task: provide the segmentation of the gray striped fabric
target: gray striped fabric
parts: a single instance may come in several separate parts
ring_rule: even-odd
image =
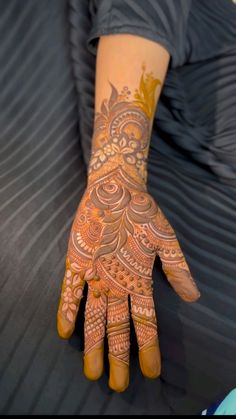
[[[1,312],[0,331],[1,335],[0,356],[0,411],[8,414],[50,413],[60,408],[61,397],[65,392],[74,373],[81,374],[81,357],[57,338],[55,317],[64,267],[68,237],[74,214],[85,184],[85,172],[80,143],[78,125],[77,97],[70,53],[70,36],[68,18],[68,5],[66,1],[0,0],[0,78],[1,82],[0,105],[0,173],[1,287],[0,302]],[[77,393],[79,383],[75,387]]]
[[[188,137],[196,141],[184,143],[188,149],[185,154],[182,145],[183,122],[197,114],[196,122],[201,126],[202,140],[207,138],[203,120],[215,122],[211,105],[207,115],[191,101],[193,114],[185,113],[183,106],[184,95],[174,96],[181,79],[177,77],[181,69],[170,69],[154,126],[149,165],[149,188],[174,227],[194,276],[202,292],[202,297],[198,303],[190,305],[181,302],[168,285],[157,261],[154,271],[155,289],[163,365],[161,379],[152,381],[143,378],[139,370],[134,335],[132,341],[131,384],[125,394],[115,394],[107,388],[108,365],[103,378],[96,383],[87,382],[82,371],[83,327],[83,314],[79,319],[76,333],[68,343],[57,338],[55,319],[64,267],[69,232],[75,212],[86,183],[86,165],[89,155],[93,116],[94,74],[95,58],[85,46],[95,27],[96,3],[85,0],[0,0],[0,79],[1,83],[0,104],[0,212],[1,285],[0,304],[1,315],[0,374],[0,412],[7,414],[130,414],[196,414],[223,395],[235,385],[236,369],[235,357],[236,345],[236,281],[235,221],[236,201],[235,186],[226,181],[221,169],[218,174],[211,171],[207,165],[200,164],[191,147],[196,145],[198,137],[191,132]],[[229,110],[221,121],[224,127],[231,121],[227,138],[229,147],[235,134],[233,112],[236,96],[224,95],[222,89],[220,96],[229,98],[219,105]],[[118,3],[133,13],[139,23],[141,9],[136,6],[141,1],[127,0]],[[200,81],[212,104],[216,101],[210,87],[204,80],[204,66],[201,66]],[[220,73],[232,68],[236,56],[232,53],[218,66]],[[158,4],[167,4],[159,0],[145,2],[158,17]],[[188,76],[189,67],[183,69],[183,75],[188,82],[186,92],[191,91],[191,80]],[[168,17],[175,21],[179,10],[168,7]],[[190,15],[186,1],[180,0],[178,4],[184,7],[184,18]],[[232,0],[219,0],[220,8],[225,1],[227,12],[232,6]],[[96,36],[104,30],[103,21],[96,23]],[[230,72],[231,87],[235,88],[234,72]],[[122,12],[113,12],[115,17],[123,19]],[[193,92],[198,92],[199,86],[196,78]],[[186,56],[176,54],[175,63]],[[175,121],[178,126],[169,123],[170,114]],[[234,157],[235,141],[229,151]],[[162,25],[163,37],[166,29],[173,26]],[[223,141],[217,133],[215,140]],[[167,113],[171,104],[173,113]],[[203,13],[202,8],[194,19]]]

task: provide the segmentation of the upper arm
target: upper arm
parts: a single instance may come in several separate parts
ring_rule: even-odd
[[[185,54],[185,42],[188,17],[192,0],[90,0],[90,9],[92,16],[92,27],[88,37],[88,47],[93,53],[97,52],[96,91],[96,110],[104,98],[109,98],[110,88],[108,81],[116,85],[119,90],[125,85],[132,89],[136,89],[139,85],[143,63],[146,67],[147,74],[152,72],[155,78],[159,79],[163,83],[168,66],[176,67],[183,62]],[[156,102],[160,93],[160,86],[156,91]]]

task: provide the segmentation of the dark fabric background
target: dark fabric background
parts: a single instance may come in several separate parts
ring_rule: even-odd
[[[87,0],[76,1],[56,0],[0,0],[0,230],[0,255],[1,263],[0,290],[0,410],[2,414],[141,414],[196,414],[223,395],[235,385],[236,369],[235,361],[236,339],[235,312],[236,291],[235,282],[235,213],[236,209],[235,190],[190,176],[172,165],[151,146],[149,170],[149,189],[160,204],[175,229],[194,276],[202,292],[201,301],[191,305],[181,302],[168,285],[157,262],[154,270],[155,290],[163,366],[161,379],[152,381],[144,379],[139,370],[134,337],[132,343],[131,382],[129,389],[123,394],[115,394],[107,388],[108,368],[103,378],[92,384],[83,376],[82,367],[83,332],[83,315],[78,323],[75,335],[68,342],[60,340],[56,331],[56,313],[64,267],[68,238],[74,215],[86,183],[85,164],[88,160],[93,117],[94,72],[95,58],[85,47],[91,24]]]

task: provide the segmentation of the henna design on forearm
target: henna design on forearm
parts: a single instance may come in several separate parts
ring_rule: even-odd
[[[143,72],[140,81],[139,89],[136,89],[132,99],[131,92],[126,85],[120,93],[111,82],[111,95],[108,101],[106,98],[102,103],[100,112],[96,113],[95,118],[92,153],[88,173],[91,180],[93,180],[119,166],[130,173],[133,178],[140,183],[146,181],[146,164],[149,145],[150,129],[155,108],[155,95],[156,87],[161,84],[159,80],[155,78],[152,73],[145,74],[145,67],[143,67]]]

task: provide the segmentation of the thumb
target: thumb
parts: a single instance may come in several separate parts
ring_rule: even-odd
[[[176,292],[182,299],[182,300],[186,301],[190,303],[198,300],[200,296],[200,293],[186,263],[186,267],[184,268],[180,266],[182,264],[177,263],[173,264],[163,259],[163,256],[159,253],[162,263],[162,268],[165,273],[167,278],[169,282]]]
[[[150,230],[156,245],[157,253],[161,260],[163,269],[169,282],[179,296],[185,301],[190,302],[194,302],[200,297],[200,293],[190,271],[173,229],[159,207],[158,212],[155,220],[150,225]]]

